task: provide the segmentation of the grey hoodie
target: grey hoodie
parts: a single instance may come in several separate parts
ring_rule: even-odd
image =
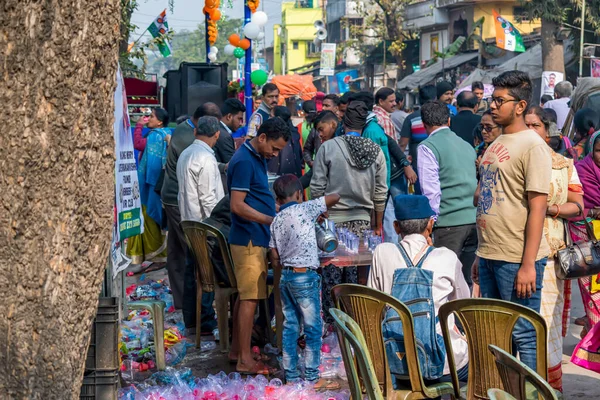
[[[388,190],[386,182],[387,172],[386,160],[383,153],[379,147],[369,139],[351,136],[342,136],[323,143],[317,153],[313,166],[313,175],[310,186],[312,198],[317,198],[321,196],[338,193],[342,198],[329,212],[330,218],[335,222],[345,222],[359,220],[371,221],[371,210],[384,212]]]

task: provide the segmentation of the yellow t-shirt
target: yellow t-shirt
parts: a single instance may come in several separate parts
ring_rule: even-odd
[[[500,135],[486,150],[479,167],[480,179],[479,185],[480,191],[477,212],[477,221],[479,245],[477,255],[486,259],[516,263],[521,263],[524,250],[526,225],[529,211],[528,206],[527,192],[549,193],[552,169],[551,149],[532,129],[517,133]],[[550,252],[546,239],[542,234],[542,239],[536,260],[547,257]]]

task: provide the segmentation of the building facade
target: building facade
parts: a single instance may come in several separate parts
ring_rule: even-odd
[[[314,23],[318,20],[323,20],[323,10],[320,6],[319,1],[309,1],[283,2],[281,6],[282,17],[280,25],[274,25],[273,66],[273,70],[275,74],[286,74],[291,71],[302,71],[302,67],[311,65],[313,63],[320,60],[320,50],[314,42],[316,30]]]
[[[406,17],[403,25],[404,29],[420,31],[420,61],[423,65],[435,56],[435,52],[440,52],[461,36],[468,37],[473,27],[474,22],[485,16],[485,19],[481,34],[485,41],[494,43],[496,35],[493,17],[493,10],[497,11],[500,15],[512,23],[522,35],[528,35],[541,28],[541,21],[530,21],[525,10],[517,0],[420,0],[414,2],[406,7]],[[470,42],[467,46],[472,49],[476,49],[479,44]]]

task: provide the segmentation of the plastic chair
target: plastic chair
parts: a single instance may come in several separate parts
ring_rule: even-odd
[[[371,359],[362,331],[356,322],[344,312],[338,309],[331,308],[329,311],[334,321],[342,355],[348,379],[350,391],[353,399],[362,399],[363,395],[361,387],[361,383],[357,369],[357,363],[363,380],[368,399],[379,400],[384,399],[377,380]]]
[[[234,272],[234,265],[229,245],[223,233],[215,227],[205,223],[194,221],[182,221],[181,226],[197,266],[196,273],[197,294],[196,305],[196,348],[200,348],[201,334],[201,305],[203,292],[215,292],[215,297],[217,320],[220,336],[220,346],[223,353],[229,351],[229,324],[228,313],[231,296],[237,292],[237,283]],[[214,267],[210,259],[207,240],[210,236],[217,239],[226,270],[228,279],[231,284],[226,286],[224,282],[218,282],[215,278]],[[261,306],[268,317],[268,300],[264,300]],[[272,331],[268,328],[270,342],[272,342]],[[233,310],[233,304],[230,309]]]
[[[495,357],[496,366],[501,377],[505,390],[513,396],[519,399],[537,399],[539,394],[543,400],[557,400],[563,396],[559,395],[541,376],[513,356],[507,352],[494,345],[489,345],[488,348]]]
[[[164,301],[156,300],[150,300],[146,301],[140,301],[128,302],[127,305],[128,309],[133,310],[147,310],[150,314],[153,322],[154,340],[156,359],[156,366],[159,371],[165,370],[166,366],[164,343],[164,314],[166,305]]]
[[[487,394],[488,389],[503,387],[501,378],[495,366],[495,360],[492,354],[487,349],[488,344],[493,344],[507,351],[512,351],[512,330],[520,317],[532,324],[536,332],[537,350],[537,366],[538,372],[542,377],[547,377],[547,330],[545,320],[536,312],[523,306],[510,302],[493,299],[472,298],[451,301],[441,306],[438,314],[446,346],[452,381],[456,388],[458,379],[448,327],[448,318],[453,313],[461,322],[468,343],[469,363],[468,381],[466,399],[488,399]],[[459,392],[454,395],[459,396]]]
[[[500,389],[489,389],[487,393],[490,400],[516,400],[513,396],[506,392]]]
[[[364,334],[366,346],[371,358],[377,381],[387,399],[423,399],[436,398],[445,394],[454,395],[455,391],[451,383],[437,383],[426,387],[422,377],[421,368],[418,360],[412,315],[407,307],[399,301],[391,296],[377,290],[360,285],[350,284],[336,285],[332,290],[332,296],[337,308],[347,313],[358,325]],[[382,324],[386,311],[391,308],[397,312],[403,325],[405,342],[406,358],[409,369],[409,377],[403,377],[406,381],[408,387],[397,390],[393,387],[392,380],[382,334]]]

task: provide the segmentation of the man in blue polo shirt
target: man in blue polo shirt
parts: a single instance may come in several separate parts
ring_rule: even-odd
[[[230,360],[237,360],[237,372],[268,375],[269,371],[261,361],[254,361],[251,350],[251,338],[255,312],[258,301],[267,297],[266,287],[267,265],[266,258],[270,237],[270,225],[275,215],[275,200],[269,189],[266,160],[276,156],[285,147],[290,136],[289,128],[281,118],[276,117],[267,120],[260,126],[255,137],[245,142],[234,155],[230,161],[227,173],[227,185],[230,193],[231,225],[229,239],[239,295],[233,312],[234,332],[232,347],[229,356]]]

